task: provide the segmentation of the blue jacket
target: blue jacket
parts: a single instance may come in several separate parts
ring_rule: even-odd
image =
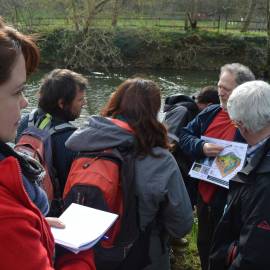
[[[182,150],[194,160],[199,159],[205,157],[203,150],[204,140],[199,138],[204,134],[208,127],[212,122],[214,118],[221,109],[220,105],[211,105],[204,110],[199,114],[185,127],[180,130],[179,139],[179,145]],[[237,130],[235,136],[234,141],[241,142],[245,142],[238,129]]]

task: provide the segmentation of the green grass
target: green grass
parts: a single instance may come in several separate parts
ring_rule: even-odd
[[[197,238],[198,229],[197,222],[197,217],[196,219],[195,217],[193,226],[191,231],[186,237],[188,241],[188,246],[184,247],[179,247],[179,246],[172,248],[174,249],[174,253],[176,257],[176,261],[175,262],[172,266],[172,270],[200,270],[200,264],[197,247],[197,242],[196,244]]]
[[[164,19],[141,17],[132,17],[128,18],[124,17],[119,17],[118,20],[117,27],[121,29],[132,28],[143,29],[147,28],[149,29],[153,29],[164,32],[184,32],[184,20],[168,19]],[[206,31],[214,33],[234,35],[247,36],[265,36],[267,35],[266,31],[249,31],[245,33],[240,32],[241,23],[236,23],[232,25],[227,24],[228,29],[225,29],[225,22],[221,21],[220,25],[220,29],[218,29],[218,21],[203,20],[198,22],[197,28],[199,32]],[[47,18],[40,19],[37,18],[33,20],[33,25],[31,26],[25,24],[25,22],[18,23],[17,25],[20,29],[25,30],[29,29],[36,32],[45,32],[52,31],[58,28],[74,29],[74,25],[72,20],[57,18],[59,19]],[[92,26],[98,28],[111,28],[111,18],[109,17],[103,18],[99,17],[94,19]]]

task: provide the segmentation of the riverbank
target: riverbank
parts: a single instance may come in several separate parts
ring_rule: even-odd
[[[42,56],[42,64],[54,67],[67,67],[79,70],[84,70],[88,71],[100,69],[121,68],[138,68],[190,70],[218,70],[222,64],[233,62],[239,62],[249,66],[258,76],[262,76],[265,67],[266,55],[266,36],[260,35],[247,35],[231,34],[225,33],[221,34],[210,32],[192,32],[188,33],[180,32],[169,32],[158,31],[154,29],[92,29],[88,32],[77,32],[70,30],[59,29],[54,31],[42,34],[39,44],[41,48]]]

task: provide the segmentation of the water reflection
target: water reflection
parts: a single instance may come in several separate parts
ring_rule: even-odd
[[[190,95],[202,87],[211,84],[216,84],[218,75],[218,73],[216,72],[177,71],[173,71],[133,70],[127,70],[123,71],[113,71],[109,73],[97,72],[92,72],[89,74],[83,74],[88,78],[90,83],[86,93],[87,104],[82,113],[81,118],[77,124],[80,124],[87,119],[89,115],[97,114],[104,105],[105,105],[108,98],[118,85],[126,79],[133,76],[139,76],[153,80],[159,84],[162,90],[163,99],[167,96],[178,93],[181,93]],[[47,71],[40,71],[30,80],[27,86],[26,96],[29,102],[29,106],[22,113],[26,113],[32,110],[37,104],[37,93],[40,80]]]

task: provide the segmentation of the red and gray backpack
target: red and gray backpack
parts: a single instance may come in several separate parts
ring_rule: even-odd
[[[21,152],[30,156],[38,160],[45,170],[45,176],[41,184],[42,188],[46,191],[49,201],[51,202],[60,198],[61,198],[60,190],[59,185],[57,178],[56,172],[53,165],[53,153],[51,141],[51,137],[56,133],[62,132],[71,129],[76,129],[76,127],[69,123],[60,124],[52,127],[51,124],[51,116],[48,114],[37,115],[39,114],[38,110],[33,110],[29,115],[28,123],[28,127],[23,131],[18,141],[15,146],[15,150]]]
[[[113,226],[107,233],[108,239],[100,242],[94,247],[95,255],[95,262],[97,270],[122,270],[126,269],[133,270],[139,270],[144,268],[149,262],[149,252],[150,228],[143,232],[139,230],[138,209],[135,182],[135,153],[132,146],[123,146],[116,148],[103,150],[96,152],[80,152],[77,158],[73,161],[66,184],[64,192],[64,200],[65,208],[74,202],[83,205],[118,214],[119,218]]]

